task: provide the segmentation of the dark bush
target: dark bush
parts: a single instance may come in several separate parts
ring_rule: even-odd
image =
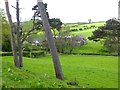
[[[96,26],[94,25],[92,25],[91,28],[96,28]]]
[[[71,29],[71,31],[78,31],[78,29]]]
[[[80,28],[78,29],[81,31],[84,29]]]
[[[31,57],[36,58],[43,56],[45,56],[45,53],[42,51],[33,51],[35,52],[31,52]]]
[[[9,37],[6,37],[4,41],[2,38],[2,51],[5,52],[11,52],[12,51],[10,39]],[[4,35],[4,37],[5,37],[5,36]],[[7,38],[7,39],[6,40],[6,38]]]
[[[12,52],[0,52],[0,56],[12,56],[13,55]]]
[[[31,52],[25,51],[23,53],[24,58],[25,57],[30,57],[31,56],[30,53]]]
[[[45,55],[46,54],[42,51],[34,51],[30,52],[24,51],[23,54],[24,57],[28,57],[37,58]]]
[[[33,52],[24,51],[23,54],[24,57],[31,57],[35,58],[43,56],[45,56],[45,53],[42,51],[31,51]],[[12,52],[0,52],[0,56],[13,56]]]

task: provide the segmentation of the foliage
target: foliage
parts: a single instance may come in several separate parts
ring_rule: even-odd
[[[27,52],[29,51],[24,51],[23,54],[24,58],[25,57],[38,58],[46,55],[45,54],[43,51],[35,51]]]
[[[31,51],[31,48],[29,42],[25,41],[23,44],[23,51]]]
[[[36,58],[40,57],[45,56],[45,53],[42,51],[33,51],[29,52],[27,51],[23,51],[23,56],[26,57]],[[0,52],[0,56],[13,56],[12,52]]]
[[[10,36],[10,32],[9,25],[4,14],[4,10],[2,9],[0,9],[0,13],[2,16],[2,51],[9,52],[11,51],[11,45]]]
[[[70,28],[64,25],[61,29],[57,38],[55,38],[55,41],[58,52],[64,54],[68,54],[72,53],[73,48],[73,44],[72,43],[71,38],[66,38],[70,36]]]
[[[0,52],[0,56],[13,56],[12,52]]]
[[[90,19],[88,19],[88,20],[90,24],[92,20]]]
[[[53,30],[57,29],[55,30],[60,31],[62,24],[61,20],[58,18],[51,18],[53,19],[49,19],[50,27],[51,25],[52,30]],[[54,30],[54,32],[55,32],[55,31]],[[55,35],[55,34],[54,33],[54,35]]]
[[[106,47],[109,52],[120,52],[118,50],[120,33],[120,23],[113,20],[114,19],[109,19],[111,20],[106,21],[106,25],[98,28],[97,30],[93,31],[93,35],[90,37],[89,38],[89,39],[97,42],[98,41],[103,41],[104,42],[104,46]]]
[[[31,53],[31,57],[34,58],[38,58],[46,55],[45,54],[43,51],[32,51]]]
[[[65,80],[63,81],[56,79],[54,74],[53,65],[51,60],[51,56],[47,56],[39,58],[28,58],[24,57],[24,68],[20,69],[14,67],[13,65],[12,58],[14,57],[3,57],[0,59],[0,63],[2,59],[2,68],[3,68],[2,73],[2,84],[3,88],[84,88],[118,88],[118,57],[108,56],[83,56],[65,55],[60,55],[60,59],[62,64],[62,68],[65,76]],[[79,85],[67,85],[68,82],[75,82]]]
[[[69,27],[64,25],[64,27],[63,25],[59,32],[55,37],[54,35],[54,39],[57,49],[58,52],[64,54],[71,54],[73,50],[76,46],[75,44],[74,46],[74,42],[73,37],[75,36],[71,35],[70,34],[70,28]],[[42,47],[46,49],[44,50],[50,51],[49,48],[47,41],[48,40],[44,40],[42,44]]]

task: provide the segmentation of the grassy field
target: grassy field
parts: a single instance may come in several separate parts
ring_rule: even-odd
[[[100,42],[96,42],[90,41],[85,45],[74,48],[73,53],[84,54],[99,54],[103,55],[108,54],[107,52],[103,52],[101,51],[105,48],[103,46]]]
[[[77,47],[73,50],[73,53],[84,54],[99,54],[104,55],[109,53],[107,52],[102,52],[106,49],[105,48],[101,42],[97,42],[91,41],[87,38],[91,36],[92,36],[93,33],[92,32],[96,30],[97,28],[98,30],[98,27],[105,25],[105,22],[94,22],[96,23],[84,24],[80,25],[76,24],[68,24],[68,27],[69,25],[71,29],[79,29],[77,31],[71,32],[71,34],[78,35],[82,35],[86,37],[88,43],[85,45]],[[82,28],[83,30],[84,26],[91,27],[93,25],[97,27],[95,28],[93,28],[80,31],[79,28]],[[73,27],[74,26],[76,27]]]
[[[80,35],[78,34],[85,36],[87,38],[92,35],[92,31],[96,30],[97,28],[98,30],[98,27],[102,26],[106,23],[104,22],[98,22],[94,23],[86,24],[79,25],[73,24],[71,26],[71,24],[67,26],[70,26],[70,29],[78,29],[78,31],[72,32],[72,34],[76,35]],[[81,31],[79,31],[79,27],[80,28],[82,28],[83,30],[84,26],[91,27],[93,25],[97,27],[95,28],[88,29]],[[75,26],[76,25],[76,27],[71,27],[74,26]]]
[[[24,56],[24,66],[22,69],[18,69],[14,67],[13,62],[13,57],[8,57],[10,56],[5,57],[1,57],[2,59],[2,70],[3,70],[2,74],[2,78],[3,88],[84,88],[117,88],[118,86],[118,57],[110,56],[82,56],[64,55],[60,55],[60,58],[65,79],[64,81],[61,81],[55,78],[55,76],[52,61],[51,56],[47,55],[47,56],[39,58],[25,58]],[[74,85],[68,85],[69,82],[75,82],[78,84]]]

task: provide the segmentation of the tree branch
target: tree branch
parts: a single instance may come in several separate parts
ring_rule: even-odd
[[[26,39],[28,35],[29,36],[31,32],[35,30],[35,28],[33,28],[27,32],[27,35],[26,33],[21,41],[22,45],[23,43]]]

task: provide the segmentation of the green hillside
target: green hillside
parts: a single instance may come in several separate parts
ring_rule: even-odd
[[[55,77],[51,56],[42,57],[37,59],[29,58],[24,58],[24,66],[22,69],[18,69],[14,67],[12,57],[2,57],[2,70],[3,68],[2,76],[2,80],[3,88],[78,88],[76,87],[83,88],[117,88],[118,86],[118,67],[117,63],[118,63],[117,57],[109,56],[80,56],[64,55],[60,55],[60,58],[65,79],[64,81],[61,81],[55,78]],[[70,84],[71,82],[75,84]]]

